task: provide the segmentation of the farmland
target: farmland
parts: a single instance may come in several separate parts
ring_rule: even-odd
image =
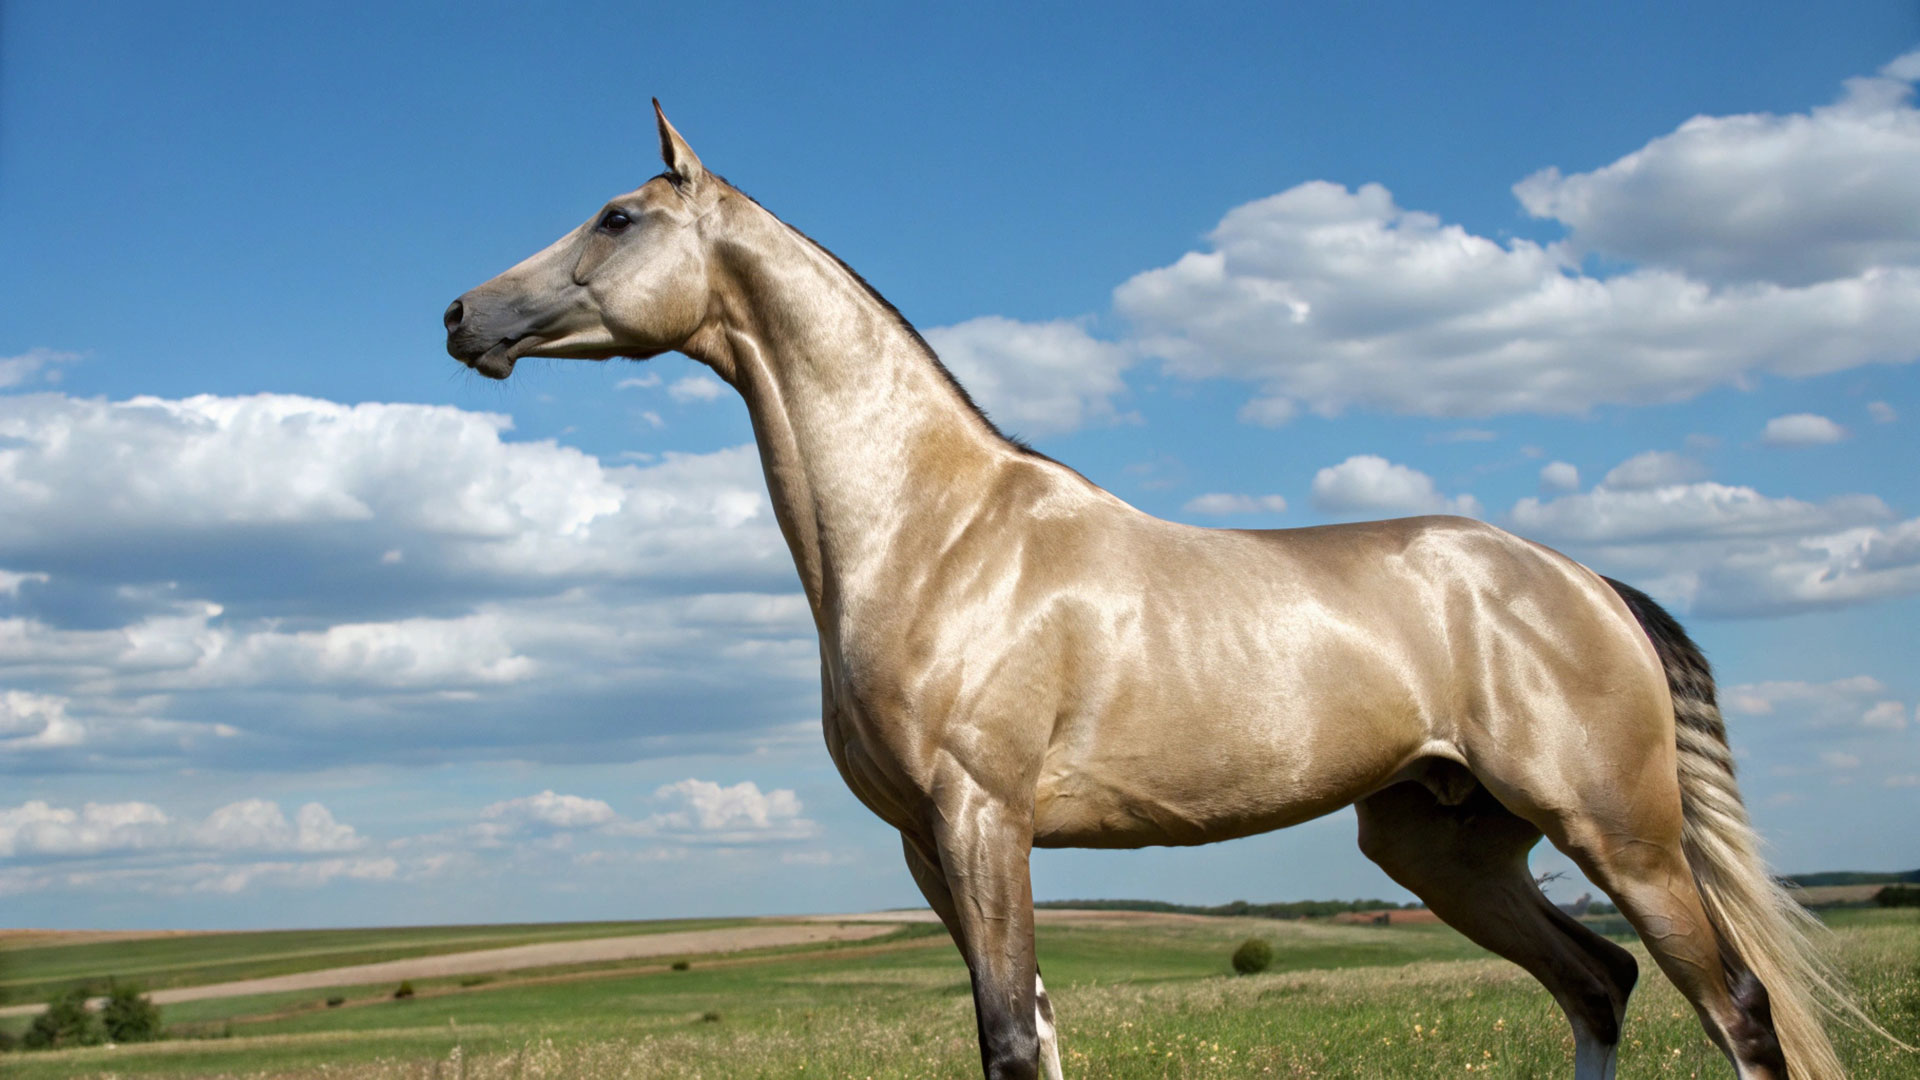
[[[5,1069],[19,1078],[174,1076],[336,1077],[357,1080],[439,1077],[977,1077],[970,995],[957,954],[936,927],[921,922],[863,941],[722,956],[689,956],[679,972],[664,957],[639,964],[417,982],[412,1000],[393,1000],[390,986],[199,1001],[166,1008],[175,1030],[207,1036],[147,1045],[8,1055]],[[1117,1078],[1280,1076],[1340,1078],[1452,1075],[1526,1077],[1570,1074],[1570,1040],[1552,1003],[1528,978],[1439,925],[1353,926],[1333,923],[1112,913],[1050,914],[1039,930],[1041,960],[1058,1009],[1068,1075]],[[1873,1014],[1908,1041],[1920,1040],[1920,911],[1835,912],[1832,950]],[[1677,995],[1650,969],[1636,995],[1620,1065],[1622,1076],[1730,1076]],[[1841,1031],[1841,1048],[1859,1077],[1920,1080],[1920,1059],[1860,1033]],[[1275,966],[1264,974],[1235,978],[1226,965],[1232,946],[1250,935],[1274,944]]]

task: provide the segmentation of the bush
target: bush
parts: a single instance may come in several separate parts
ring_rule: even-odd
[[[700,1020],[705,1023],[713,1023],[722,1021],[722,1014],[717,1011],[710,1010],[703,1013]]]
[[[52,1049],[65,1047],[97,1045],[105,1040],[105,1034],[98,1016],[88,1008],[89,990],[84,986],[75,988],[53,999],[44,1012],[36,1016],[21,1042],[27,1049]]]
[[[1897,885],[1888,885],[1876,894],[1875,899],[1880,907],[1920,907],[1920,887]]]
[[[1250,938],[1237,947],[1233,953],[1231,960],[1234,970],[1241,975],[1248,975],[1266,970],[1272,962],[1272,948],[1264,939]]]
[[[100,1013],[100,1020],[108,1041],[116,1043],[131,1043],[157,1040],[165,1036],[158,1007],[135,985],[115,985],[111,986],[107,1000]]]
[[[681,972],[690,970],[690,962],[686,960],[676,960],[670,966],[672,971]]]
[[[339,1007],[345,1003],[345,996],[335,995],[327,998],[325,1002],[326,1006],[330,1008]]]
[[[403,980],[393,993],[392,997],[397,1000],[404,1000],[412,998],[415,994],[415,990],[410,980]]]

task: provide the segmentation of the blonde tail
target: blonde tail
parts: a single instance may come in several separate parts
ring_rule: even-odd
[[[1683,847],[1704,906],[1720,938],[1728,982],[1736,997],[1764,1019],[1768,1012],[1791,1076],[1800,1080],[1845,1080],[1846,1071],[1826,1034],[1824,1019],[1834,1015],[1847,1018],[1899,1043],[1853,1001],[1841,978],[1820,954],[1811,938],[1826,930],[1764,868],[1757,839],[1739,793],[1710,669],[1702,653],[1676,621],[1643,592],[1608,579],[1647,632],[1664,666],[1674,706],[1683,815]]]

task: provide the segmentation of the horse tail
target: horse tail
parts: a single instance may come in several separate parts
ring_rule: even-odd
[[[1818,953],[1811,938],[1825,929],[1765,869],[1758,853],[1759,844],[1735,782],[1734,767],[1708,661],[1677,621],[1646,594],[1613,579],[1604,579],[1621,597],[1651,641],[1663,666],[1675,712],[1678,774],[1683,812],[1682,847],[1706,910],[1721,943],[1722,960],[1730,991],[1751,1016],[1770,1017],[1791,1075],[1799,1080],[1844,1080],[1846,1073],[1825,1031],[1824,1017],[1841,1014],[1899,1043],[1852,1000],[1839,975]]]

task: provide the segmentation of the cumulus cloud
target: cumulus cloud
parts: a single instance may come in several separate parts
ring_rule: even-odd
[[[1771,536],[1837,530],[1892,517],[1887,505],[1875,496],[1843,495],[1818,504],[1786,497],[1768,497],[1749,487],[1704,482],[1619,490],[1604,485],[1589,492],[1547,500],[1534,497],[1522,498],[1510,511],[1514,525],[1526,534],[1553,540],[1618,543],[1657,540]]]
[[[167,768],[273,755],[304,765],[352,754],[388,760],[407,743],[457,755],[506,746],[572,755],[597,740],[615,740],[633,754],[648,740],[688,731],[710,741],[747,727],[790,722],[818,676],[812,629],[750,445],[623,466],[548,441],[511,442],[506,418],[445,407],[338,403],[288,396],[101,401],[41,394],[0,397],[0,506],[0,578],[0,770],[77,768],[111,758],[136,768]],[[536,711],[555,720],[536,727],[522,719]]]
[[[1762,434],[1762,442],[1770,446],[1797,447],[1835,443],[1847,438],[1847,430],[1827,417],[1809,413],[1798,413],[1771,418],[1767,421]]]
[[[1750,487],[1688,479],[1705,472],[1697,461],[1664,452],[1646,452],[1621,464],[1590,492],[1520,499],[1509,511],[1506,524],[1521,534],[1563,547],[1601,571],[1637,583],[1665,601],[1699,613],[1743,616],[1766,615],[1863,603],[1920,589],[1920,519],[1895,522],[1892,510],[1875,495],[1848,494],[1817,502],[1766,495]]]
[[[0,357],[0,389],[23,386],[38,379],[50,384],[60,382],[61,367],[79,359],[77,354],[44,348],[34,348],[25,353],[9,357]]]
[[[618,845],[635,840],[649,843],[743,845],[799,839],[814,835],[816,824],[803,816],[803,805],[792,789],[761,790],[753,780],[724,785],[691,777],[656,789],[645,814],[625,816],[604,800],[547,791],[486,806],[474,826],[409,843],[466,842],[485,848],[499,848],[523,842],[552,846],[556,838],[567,851],[591,842],[607,859],[631,850]]]
[[[1023,322],[993,315],[927,331],[925,336],[945,364],[981,406],[1001,425],[1022,434],[1045,435],[1069,432],[1093,423],[1112,423],[1117,417],[1113,400],[1126,390],[1121,374],[1135,359],[1127,349],[1092,337],[1075,321]]]
[[[792,831],[796,827],[809,830],[812,824],[801,818],[802,806],[794,791],[781,789],[763,793],[753,781],[743,781],[727,787],[707,780],[690,778],[658,788],[655,794],[656,799],[680,802],[684,809],[670,812],[658,819],[664,824],[727,835]]]
[[[143,533],[150,566],[161,571],[194,569],[176,549],[181,537],[280,538],[286,529],[365,550],[365,560],[404,546],[425,569],[484,578],[596,577],[733,568],[783,555],[751,446],[705,455],[670,454],[657,466],[607,466],[581,451],[549,442],[509,442],[507,417],[440,406],[341,403],[282,395],[107,401],[50,395],[0,397],[0,500],[19,511],[0,518],[0,556],[12,566],[65,553],[66,562]]]
[[[1907,54],[1874,76],[1850,80],[1838,102],[1801,115],[1695,116],[1673,132],[1596,171],[1565,176],[1550,167],[1518,183],[1514,191],[1529,214],[1567,224],[1573,250],[1676,268],[1704,281],[1803,284],[1858,276],[1879,267],[1920,265],[1920,191],[1912,181],[1920,172],[1920,113],[1912,105],[1916,54]]]
[[[1115,290],[1115,309],[1132,322],[1138,349],[1181,376],[1245,378],[1262,386],[1243,419],[1285,418],[1299,405],[1330,415],[1355,406],[1434,416],[1583,412],[1597,405],[1672,402],[1762,375],[1809,376],[1875,363],[1911,363],[1920,334],[1920,203],[1920,120],[1901,69],[1850,84],[1839,105],[1791,117],[1702,118],[1597,172],[1568,177],[1547,169],[1515,189],[1528,211],[1569,225],[1568,243],[1499,242],[1397,204],[1386,187],[1310,182],[1231,210],[1210,234],[1208,248],[1132,278]],[[1602,277],[1579,268],[1586,250],[1627,260],[1625,271]]]
[[[704,402],[716,400],[726,392],[725,386],[716,379],[710,376],[696,373],[682,377],[668,387],[668,395],[678,402]]]
[[[1602,480],[1601,486],[1618,491],[1651,489],[1704,479],[1707,475],[1707,467],[1697,460],[1667,451],[1646,451],[1629,458],[1609,471]]]
[[[1316,508],[1335,513],[1449,513],[1477,516],[1480,512],[1479,503],[1470,494],[1448,497],[1440,493],[1431,477],[1408,466],[1392,463],[1377,455],[1354,455],[1337,465],[1319,469],[1312,483],[1312,498]]]
[[[1905,703],[1888,699],[1886,685],[1868,674],[1823,682],[1785,680],[1738,684],[1723,688],[1723,705],[1732,713],[1754,716],[1778,716],[1811,728],[1898,731],[1907,727]]]
[[[1258,513],[1282,513],[1288,508],[1284,497],[1276,494],[1256,495],[1225,493],[1209,493],[1197,496],[1186,503],[1182,509],[1187,513],[1214,516],[1223,516]]]
[[[616,820],[618,816],[610,805],[601,800],[558,794],[549,789],[538,794],[492,804],[482,811],[483,818],[533,824],[559,829],[582,828],[603,825]]]
[[[1579,469],[1570,463],[1555,461],[1543,467],[1539,474],[1540,487],[1545,492],[1569,492],[1578,490],[1580,486]]]
[[[0,808],[0,857],[85,857],[106,853],[153,852],[194,855],[215,852],[267,852],[291,854],[317,854],[353,851],[366,844],[353,827],[337,821],[325,806],[316,802],[304,804],[290,822],[276,802],[250,798],[221,807],[199,822],[178,821],[155,805],[146,802],[88,803],[77,811],[34,800],[12,808]]]

